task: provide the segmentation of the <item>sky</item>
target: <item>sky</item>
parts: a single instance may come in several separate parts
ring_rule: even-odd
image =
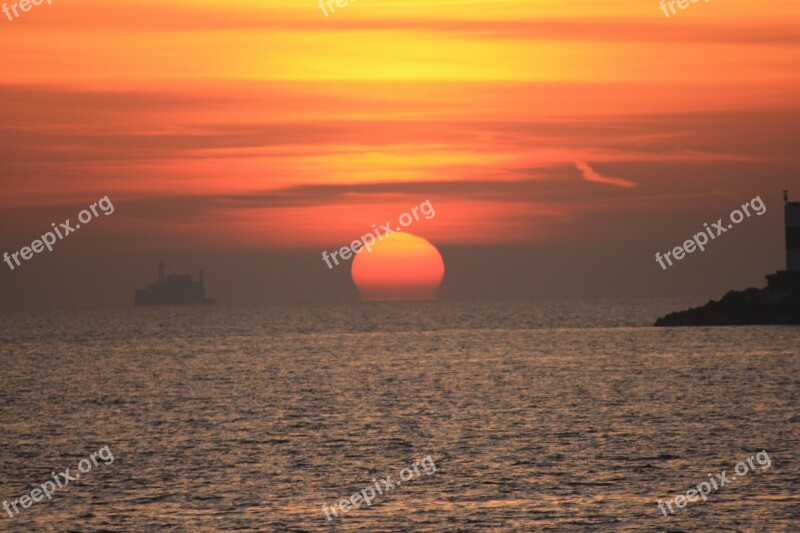
[[[106,195],[116,208],[13,270],[0,262],[0,309],[131,305],[133,289],[154,280],[156,262],[163,257],[172,271],[205,272],[208,292],[222,303],[346,301],[357,297],[347,265],[329,270],[319,257],[427,200],[436,207],[436,217],[416,222],[406,230],[429,240],[442,252],[446,271],[440,294],[444,299],[574,296],[652,296],[680,294],[717,298],[729,289],[763,284],[763,275],[783,267],[781,190],[788,188],[800,199],[800,156],[797,152],[800,85],[800,5],[795,1],[714,0],[693,4],[666,17],[655,0],[354,1],[332,12],[309,0],[195,0],[121,1],[52,0],[10,19],[0,13],[0,253],[16,251]],[[706,250],[664,272],[654,260],[655,252],[669,250],[758,194],[768,211],[743,223]]]

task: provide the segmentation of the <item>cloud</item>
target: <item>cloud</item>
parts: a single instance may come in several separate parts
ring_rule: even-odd
[[[606,177],[602,176],[595,171],[585,162],[580,161],[575,163],[576,167],[583,173],[583,177],[587,181],[620,187],[628,188],[635,187],[637,184],[631,181],[620,178],[612,177]]]

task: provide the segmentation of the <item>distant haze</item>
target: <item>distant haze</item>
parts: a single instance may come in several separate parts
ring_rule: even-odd
[[[0,308],[131,305],[134,289],[156,279],[156,263],[163,258],[172,272],[206,272],[207,293],[222,304],[349,300],[357,297],[346,266],[329,271],[321,260],[321,251],[339,248],[426,200],[436,207],[436,216],[408,229],[441,249],[446,269],[441,298],[533,298],[545,296],[684,294],[719,297],[728,289],[763,284],[763,275],[783,267],[782,189],[800,199],[798,71],[800,66],[797,2],[757,3],[747,0],[702,3],[667,20],[654,2],[575,0],[570,2],[409,0],[402,2],[355,2],[327,18],[313,2],[168,0],[133,4],[118,1],[72,0],[34,9],[3,25],[0,149],[0,253],[17,251],[107,194],[116,208],[13,271],[0,262]],[[758,194],[767,203],[767,214],[749,219],[665,272],[654,262],[655,253],[670,250]]]

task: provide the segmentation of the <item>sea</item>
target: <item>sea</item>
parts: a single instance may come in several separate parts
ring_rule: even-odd
[[[0,532],[417,532],[800,531],[800,326],[651,328],[658,315],[705,302],[662,297],[658,299],[576,299],[515,302],[412,302],[240,307],[220,306],[0,313],[0,498],[12,510],[0,513]],[[710,479],[718,486],[704,498],[684,495]],[[32,492],[57,479],[61,485],[48,496]]]

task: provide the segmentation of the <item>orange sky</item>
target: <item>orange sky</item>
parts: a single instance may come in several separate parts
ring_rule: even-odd
[[[375,223],[381,223],[428,199],[437,207],[437,218],[413,229],[437,244],[482,244],[549,240],[571,236],[586,216],[602,216],[607,224],[589,231],[612,236],[639,211],[671,213],[677,204],[696,207],[706,194],[735,195],[798,174],[796,125],[800,71],[800,12],[797,1],[714,0],[691,5],[667,20],[654,0],[520,0],[516,1],[358,0],[326,17],[314,1],[120,1],[52,0],[11,21],[0,17],[2,134],[0,153],[0,208],[14,214],[14,231],[0,234],[8,248],[21,246],[50,213],[70,214],[74,207],[109,194],[119,207],[113,229],[134,237],[174,239],[187,246],[269,248],[313,247],[348,243]]]

